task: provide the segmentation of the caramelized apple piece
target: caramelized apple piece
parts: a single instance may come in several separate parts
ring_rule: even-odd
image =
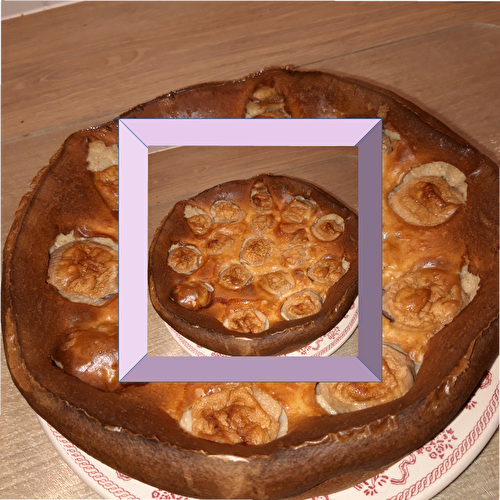
[[[294,286],[294,280],[292,276],[288,273],[281,271],[277,271],[263,275],[260,282],[263,289],[267,291],[272,294],[280,296],[290,291]]]
[[[280,263],[284,266],[290,268],[298,267],[307,260],[307,251],[305,247],[301,245],[297,245],[283,251],[280,255]]]
[[[220,254],[229,250],[233,247],[235,242],[235,238],[229,235],[219,232],[217,232],[212,234],[205,244],[205,250],[208,255],[216,255]]]
[[[47,282],[55,286],[63,296],[74,302],[83,302],[100,305],[104,299],[118,292],[118,250],[90,239],[87,240],[77,240],[61,246],[53,250],[50,258]]]
[[[245,213],[238,205],[230,201],[220,200],[214,203],[211,208],[211,212],[213,219],[216,223],[231,223],[236,222],[244,217]]]
[[[269,322],[267,317],[261,312],[253,308],[244,308],[233,312],[224,320],[223,324],[225,328],[242,333],[251,333],[255,334],[267,330],[269,327]]]
[[[452,320],[468,302],[468,297],[462,289],[459,274],[435,268],[425,268],[409,273],[386,286],[383,296],[383,309],[386,313],[395,323],[408,328],[424,328],[436,330],[441,328]]]
[[[320,217],[316,223],[311,227],[311,233],[317,238],[322,241],[333,241],[341,235],[345,228],[345,223],[343,218],[336,214],[327,214],[327,215]]]
[[[317,261],[308,268],[307,273],[310,280],[318,284],[328,285],[330,286],[337,282],[349,268],[349,264],[347,261],[328,256]]]
[[[308,219],[316,203],[301,196],[296,196],[288,205],[284,211],[282,212],[282,216],[289,221],[295,223],[302,223]]]
[[[233,290],[237,290],[249,284],[253,277],[252,273],[244,266],[239,264],[233,264],[228,267],[222,270],[219,276],[219,283],[224,286],[228,288]]]
[[[281,314],[284,319],[289,320],[293,320],[302,318],[318,313],[322,306],[322,298],[315,292],[307,289],[296,293],[287,298],[281,309]]]
[[[261,182],[257,182],[252,188],[250,196],[252,208],[257,212],[265,212],[271,210],[273,206],[273,201],[271,196],[265,184]]]
[[[175,302],[185,308],[191,310],[197,310],[208,306],[211,302],[214,290],[212,286],[204,282],[192,281],[194,282],[182,283],[176,286],[172,292],[171,296],[174,301]]]
[[[266,213],[264,214],[257,214],[252,217],[251,222],[251,228],[256,234],[260,236],[271,230],[274,226],[275,222],[275,217],[271,214]]]
[[[282,406],[268,394],[261,390],[247,386],[238,386],[212,393],[198,399],[183,415],[179,423],[185,431],[199,438],[217,442],[230,444],[243,443],[251,445],[264,444],[273,440],[286,432],[286,420]]]
[[[95,172],[94,177],[94,183],[101,196],[109,207],[113,210],[118,210],[118,202],[119,198],[118,187],[118,165],[114,165],[101,171]]]
[[[105,323],[93,328],[78,330],[71,333],[53,356],[54,363],[67,373],[78,378],[84,382],[104,391],[118,391],[124,386],[118,382],[118,325]]]
[[[246,113],[245,118],[291,118],[291,117],[285,108],[285,99],[277,93],[276,89],[267,86],[265,87],[261,87],[254,92],[250,100],[246,105]]]
[[[334,414],[354,411],[389,402],[402,396],[414,385],[414,369],[413,362],[407,360],[406,355],[391,347],[384,345],[382,365],[383,371],[383,382],[365,383],[319,383],[317,387],[317,402],[328,412]]]
[[[184,211],[184,216],[187,220],[188,225],[192,231],[196,235],[202,235],[207,233],[212,225],[212,218],[201,209],[190,205],[186,205]]]
[[[251,237],[244,241],[240,254],[240,260],[245,263],[251,266],[261,266],[267,261],[272,254],[274,249],[273,243],[268,239],[264,237]]]
[[[453,166],[444,162],[435,162],[412,169],[405,177],[402,183],[391,192],[388,197],[389,204],[394,212],[410,224],[420,226],[433,226],[447,222],[466,201],[467,186],[465,182],[465,175]]]
[[[195,246],[175,244],[170,249],[168,255],[167,263],[175,272],[183,274],[191,274],[197,270],[201,263],[201,253]]]

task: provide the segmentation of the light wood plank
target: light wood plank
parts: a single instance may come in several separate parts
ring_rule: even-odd
[[[441,31],[417,38],[366,50],[353,56],[343,56],[326,60],[318,64],[321,69],[347,74],[386,88],[413,102],[443,122],[494,160],[500,161],[500,120],[497,111],[500,107],[500,93],[497,86],[500,81],[500,27],[485,25],[467,25]],[[317,63],[304,66],[311,69],[318,67]]]
[[[341,2],[139,2],[84,2],[2,22],[2,102],[3,138],[17,137],[82,120],[94,119],[97,124],[108,114],[116,115],[139,103],[176,89],[206,81],[237,78],[268,66],[302,65],[414,38],[425,34],[466,23],[500,23],[500,9],[497,3],[420,3],[417,7],[406,2],[347,3]],[[36,33],[36,43],[33,43],[32,33]]]

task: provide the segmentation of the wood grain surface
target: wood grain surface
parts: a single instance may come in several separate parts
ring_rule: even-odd
[[[136,105],[173,90],[203,82],[235,79],[266,67],[290,65],[300,68],[324,70],[357,77],[393,90],[436,116],[499,164],[500,160],[500,4],[493,2],[450,3],[444,2],[130,2],[83,2],[2,22],[2,248],[21,197],[28,190],[32,178],[49,160],[69,134],[77,130],[102,123]],[[300,151],[276,148],[255,150],[177,148],[150,156],[149,227],[150,235],[175,202],[228,179],[245,178],[264,171],[301,177],[326,188],[352,208],[357,209],[357,160],[355,148]],[[0,498],[100,498],[63,462],[42,431],[35,416],[13,384],[2,353],[0,437]],[[435,498],[445,500],[498,497],[498,432],[471,466]],[[158,315],[149,310],[150,353],[184,355],[183,351],[167,336]],[[341,353],[349,353],[356,341],[356,335]]]

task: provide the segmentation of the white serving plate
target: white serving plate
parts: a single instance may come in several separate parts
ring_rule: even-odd
[[[369,498],[373,500],[401,500],[405,499],[428,500],[433,497],[452,482],[458,475],[466,469],[486,445],[498,426],[499,388],[498,357],[491,370],[485,374],[483,381],[453,422],[435,438],[424,446],[407,456],[385,471],[356,486],[338,493],[311,500],[360,500]],[[192,500],[185,497],[163,491],[135,480],[116,471],[81,451],[49,425],[41,417],[37,418],[53,446],[68,465],[87,485],[104,498],[109,499],[163,499]]]

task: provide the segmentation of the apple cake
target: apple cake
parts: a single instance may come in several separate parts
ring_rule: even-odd
[[[261,175],[248,180],[224,183],[176,204],[157,230],[150,248],[150,294],[153,305],[163,319],[179,333],[201,346],[226,355],[269,355],[284,354],[298,349],[328,332],[343,318],[357,294],[357,216],[325,191],[306,182],[282,176]]]
[[[344,490],[372,476],[429,441],[454,418],[498,354],[498,167],[454,132],[412,103],[373,85],[327,73],[279,68],[260,71],[237,81],[208,83],[172,92],[122,114],[122,118],[381,118],[383,122],[383,383],[120,383],[117,376],[118,314],[117,285],[118,214],[117,121],[72,134],[32,183],[32,190],[23,197],[3,250],[2,323],[6,358],[14,382],[34,410],[74,444],[120,472],[167,491],[192,498],[304,499]],[[237,199],[218,198],[216,188],[180,204],[160,228],[151,251],[152,299],[164,308],[166,321],[203,316],[216,296],[233,297],[234,288],[279,298],[273,309],[221,309],[206,321],[231,332],[248,328],[259,339],[285,325],[305,324],[314,317],[324,324],[331,304],[342,303],[354,289],[356,264],[355,219],[327,195],[296,180],[268,175],[218,188],[243,195]],[[279,233],[284,239],[319,238],[321,251],[298,275],[285,261],[276,272],[270,266]],[[203,263],[227,248],[235,248],[227,267],[208,275]],[[295,294],[307,294],[315,315],[297,319],[306,298],[294,303]],[[289,257],[294,264],[302,258],[301,243]],[[291,344],[287,341],[271,345],[275,353]],[[272,219],[284,229],[265,232]],[[160,266],[168,276],[163,284],[156,274]],[[300,219],[303,212],[312,214],[304,228]],[[177,230],[168,231],[173,219],[183,224]]]

